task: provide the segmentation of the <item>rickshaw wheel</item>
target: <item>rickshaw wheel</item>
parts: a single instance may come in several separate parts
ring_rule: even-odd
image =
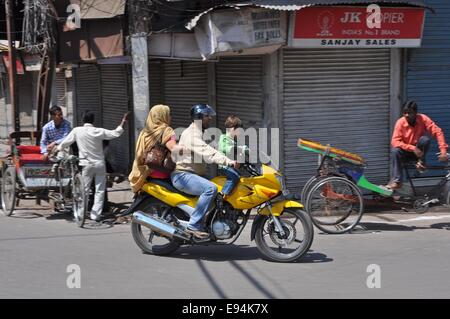
[[[74,219],[79,227],[83,227],[85,221],[87,206],[86,196],[85,192],[84,183],[81,175],[77,174],[74,178],[73,183],[73,195],[72,193],[73,199],[73,203],[72,207]]]
[[[313,222],[316,227],[326,233],[333,234],[342,234],[351,231],[358,224],[362,217],[364,209],[364,202],[363,197],[358,187],[351,181],[342,177],[332,176],[320,180],[312,187],[307,196],[305,207]]]
[[[1,211],[3,215],[10,216],[14,212],[16,201],[16,172],[14,167],[10,166],[3,172],[1,187]]]

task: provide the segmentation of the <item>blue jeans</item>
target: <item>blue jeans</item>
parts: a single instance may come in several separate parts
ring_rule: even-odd
[[[200,196],[193,212],[190,217],[188,228],[195,230],[203,230],[202,220],[208,211],[217,193],[217,187],[210,181],[198,175],[188,172],[180,171],[176,171],[171,174],[172,184],[179,190],[187,194]]]
[[[392,180],[398,183],[403,182],[403,164],[412,161],[417,161],[418,159],[414,152],[409,152],[404,150],[400,148],[392,148],[391,152],[392,164]],[[430,145],[431,139],[427,136],[422,136],[419,140],[416,147],[423,151],[423,156],[422,160],[424,161]]]
[[[240,179],[240,173],[235,169],[231,167],[223,167],[222,166],[221,171],[227,178],[226,182],[223,187],[221,192],[225,195],[230,195],[239,181]]]

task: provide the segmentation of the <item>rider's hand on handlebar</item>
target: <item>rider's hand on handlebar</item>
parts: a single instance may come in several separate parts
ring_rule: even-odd
[[[56,144],[56,142],[53,142],[47,145],[47,151],[50,152],[55,148]]]
[[[440,153],[438,157],[438,160],[441,162],[447,162],[449,159],[448,153],[444,152],[446,153]]]
[[[232,161],[230,164],[230,166],[236,169],[237,169],[241,166],[240,165],[238,161]]]

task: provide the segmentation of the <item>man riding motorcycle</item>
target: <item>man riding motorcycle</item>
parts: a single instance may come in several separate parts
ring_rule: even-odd
[[[206,104],[195,104],[190,111],[190,115],[193,122],[182,134],[179,141],[179,145],[190,151],[177,161],[176,169],[171,175],[171,180],[175,188],[185,193],[192,195],[200,196],[193,212],[190,216],[187,232],[192,233],[195,237],[202,238],[208,237],[209,233],[205,231],[202,222],[203,218],[210,208],[217,194],[217,186],[206,178],[202,177],[206,174],[207,163],[213,163],[221,165],[232,166],[237,169],[239,165],[237,161],[233,161],[206,143],[203,139],[203,131],[209,127],[216,113],[212,107]]]

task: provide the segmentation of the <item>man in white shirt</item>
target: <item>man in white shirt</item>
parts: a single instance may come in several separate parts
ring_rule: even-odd
[[[106,170],[105,159],[103,149],[103,141],[113,139],[121,136],[124,131],[123,127],[128,119],[128,112],[124,115],[120,124],[115,130],[109,130],[102,128],[97,128],[93,126],[94,120],[94,113],[88,110],[82,113],[82,118],[84,125],[73,129],[65,139],[58,145],[57,150],[60,151],[68,147],[76,141],[79,151],[80,165],[83,167],[82,174],[85,185],[86,193],[89,194],[91,183],[95,178],[95,192],[94,203],[91,210],[90,217],[92,220],[99,221],[102,212],[104,201],[106,185]]]

